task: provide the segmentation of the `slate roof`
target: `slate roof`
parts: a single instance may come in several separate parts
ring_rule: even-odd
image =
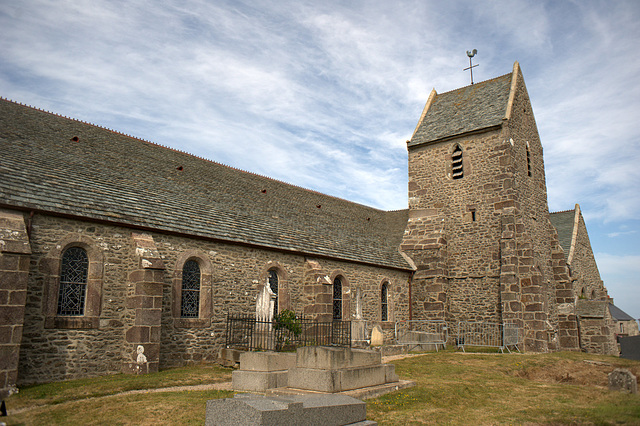
[[[609,304],[609,310],[611,315],[615,320],[620,321],[635,321],[635,319],[629,315],[613,304]]]
[[[408,210],[387,212],[322,194],[249,173],[102,128],[0,99],[0,205],[114,222],[131,226],[203,237],[407,270],[412,269],[398,251],[408,217]]]
[[[557,230],[559,242],[564,250],[565,261],[568,257],[571,245],[573,234],[573,229],[575,221],[575,210],[569,210],[565,211],[550,213],[550,219],[552,224]]]
[[[501,125],[507,110],[513,73],[509,73],[503,76],[437,95],[427,111],[408,145],[410,147],[491,127]]]

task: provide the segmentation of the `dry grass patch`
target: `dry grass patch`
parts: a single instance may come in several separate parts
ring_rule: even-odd
[[[607,374],[617,367],[624,367],[636,372],[640,367],[640,362],[574,353],[537,354],[533,355],[511,354],[465,354],[448,351],[394,362],[401,378],[417,381],[416,387],[368,401],[367,406],[367,417],[382,424],[513,424],[640,424],[640,396],[610,392],[606,387]]]

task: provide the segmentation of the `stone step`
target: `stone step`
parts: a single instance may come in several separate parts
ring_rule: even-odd
[[[354,367],[379,365],[381,362],[381,354],[375,351],[360,349],[345,348],[321,346],[310,346],[308,347],[302,347],[297,349],[297,354],[296,367],[301,368],[332,370]]]
[[[330,370],[323,370],[312,368],[301,368],[297,367],[289,370],[288,381],[289,387],[333,393],[354,389],[368,387],[382,384],[390,382],[397,382],[399,379],[395,372],[395,366],[391,364],[379,364],[377,365],[345,368]]]

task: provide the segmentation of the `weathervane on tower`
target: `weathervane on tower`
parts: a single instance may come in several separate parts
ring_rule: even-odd
[[[473,86],[473,68],[479,66],[478,64],[474,65],[472,65],[472,59],[477,53],[477,49],[473,49],[472,51],[467,51],[466,53],[469,58],[470,66],[467,68],[463,69],[463,71],[470,70],[471,76],[471,83]]]

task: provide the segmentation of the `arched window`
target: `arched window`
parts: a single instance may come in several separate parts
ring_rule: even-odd
[[[181,318],[198,318],[200,309],[200,283],[201,279],[200,268],[198,264],[195,260],[191,259],[184,263],[182,271],[181,311]]]
[[[388,282],[387,284],[386,282],[382,284],[381,291],[381,321],[388,321]]]
[[[530,153],[529,144],[527,141],[526,148],[526,152],[527,166],[528,176],[530,177],[532,176],[531,165],[531,158]]]
[[[87,281],[89,264],[87,252],[83,248],[74,246],[65,250],[62,256],[61,262],[57,314],[65,316],[80,316],[84,315]]]
[[[333,320],[342,320],[342,281],[340,277],[335,277],[333,284]]]
[[[452,169],[452,179],[460,179],[464,177],[463,168],[463,152],[460,146],[456,145],[452,153],[451,157],[452,161],[451,165]]]
[[[278,275],[276,270],[271,268],[268,272],[268,282],[271,290],[275,295],[274,311],[274,315],[278,314]]]

